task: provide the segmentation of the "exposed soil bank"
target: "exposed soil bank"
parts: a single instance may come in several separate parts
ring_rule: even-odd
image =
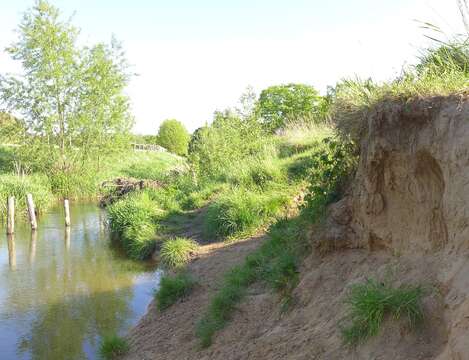
[[[366,119],[366,133],[362,142],[360,164],[349,194],[329,209],[329,216],[322,231],[312,234],[311,239],[322,251],[315,251],[303,264],[300,282],[294,293],[294,303],[286,313],[281,313],[278,298],[262,287],[253,288],[226,328],[216,335],[212,347],[200,351],[195,334],[195,324],[207,306],[223,272],[239,262],[261,242],[254,239],[231,245],[207,245],[201,257],[190,265],[189,270],[200,280],[200,285],[191,296],[160,315],[153,307],[130,335],[131,349],[129,359],[431,359],[469,359],[469,104],[466,97],[420,99],[406,104],[392,102],[383,104]],[[348,286],[365,278],[391,279],[394,284],[423,284],[430,290],[424,301],[426,320],[417,331],[410,331],[403,323],[387,321],[378,336],[353,349],[343,345],[339,326],[345,310],[343,302]],[[327,255],[318,255],[325,250],[329,251]]]

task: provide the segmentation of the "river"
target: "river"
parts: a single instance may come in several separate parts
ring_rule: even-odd
[[[17,220],[14,237],[7,237],[4,224],[0,224],[0,360],[18,359],[67,359],[98,359],[99,343],[104,335],[115,333],[124,335],[145,312],[161,274],[153,265],[136,263],[126,259],[110,244],[110,235],[105,224],[106,214],[102,209],[90,204],[71,204],[72,225],[68,232],[65,228],[63,209],[57,206],[39,218],[37,231],[33,234],[26,220]]]

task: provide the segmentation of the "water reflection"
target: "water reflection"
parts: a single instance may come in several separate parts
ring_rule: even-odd
[[[37,234],[37,230],[33,230],[32,232],[31,230],[31,238],[29,252],[29,263],[32,264],[34,263],[36,255]]]
[[[61,209],[42,218],[38,230],[34,233],[26,226],[17,225],[16,238],[8,236],[8,269],[1,266],[6,263],[5,248],[0,247],[0,338],[1,359],[96,359],[96,351],[101,337],[107,333],[126,331],[144,312],[151,298],[151,292],[159,275],[152,270],[124,259],[108,247],[108,235],[99,219],[100,210],[92,206],[80,205],[71,208],[74,221],[71,229],[65,230]]]
[[[16,270],[16,254],[15,235],[13,234],[9,234],[7,235],[8,249],[8,254],[9,266],[11,270]]]
[[[71,228],[69,227],[65,227],[65,244],[67,252],[70,250],[70,244],[71,232]]]

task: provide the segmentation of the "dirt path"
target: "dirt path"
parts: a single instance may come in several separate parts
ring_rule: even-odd
[[[196,324],[209,303],[211,298],[220,285],[220,281],[224,273],[237,264],[241,263],[247,255],[256,249],[262,242],[263,237],[254,237],[231,244],[223,243],[215,243],[201,246],[198,256],[188,267],[189,273],[199,282],[190,296],[177,303],[162,313],[157,310],[154,303],[150,304],[147,313],[129,335],[130,350],[129,354],[125,359],[141,360],[154,359],[197,359],[204,356],[203,351],[199,350],[198,341],[194,334]]]

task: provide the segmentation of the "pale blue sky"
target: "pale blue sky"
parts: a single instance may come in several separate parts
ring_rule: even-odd
[[[281,83],[300,82],[311,84],[323,92],[343,77],[358,75],[383,80],[395,76],[406,62],[411,64],[426,41],[415,19],[436,23],[449,32],[461,31],[461,22],[455,0],[337,0],[333,1],[299,0],[240,0],[236,1],[194,0],[153,1],[149,0],[51,0],[67,16],[74,14],[73,22],[82,29],[82,39],[87,42],[108,41],[113,33],[123,43],[130,61],[139,75],[131,83],[127,91],[131,97],[136,121],[135,131],[141,133],[155,133],[160,122],[166,118],[174,117],[184,122],[189,129],[193,130],[211,119],[213,111],[234,105],[246,86],[251,84],[257,92],[270,85]],[[2,50],[15,39],[14,31],[24,10],[31,6],[33,0],[0,0],[0,72],[19,70]]]

